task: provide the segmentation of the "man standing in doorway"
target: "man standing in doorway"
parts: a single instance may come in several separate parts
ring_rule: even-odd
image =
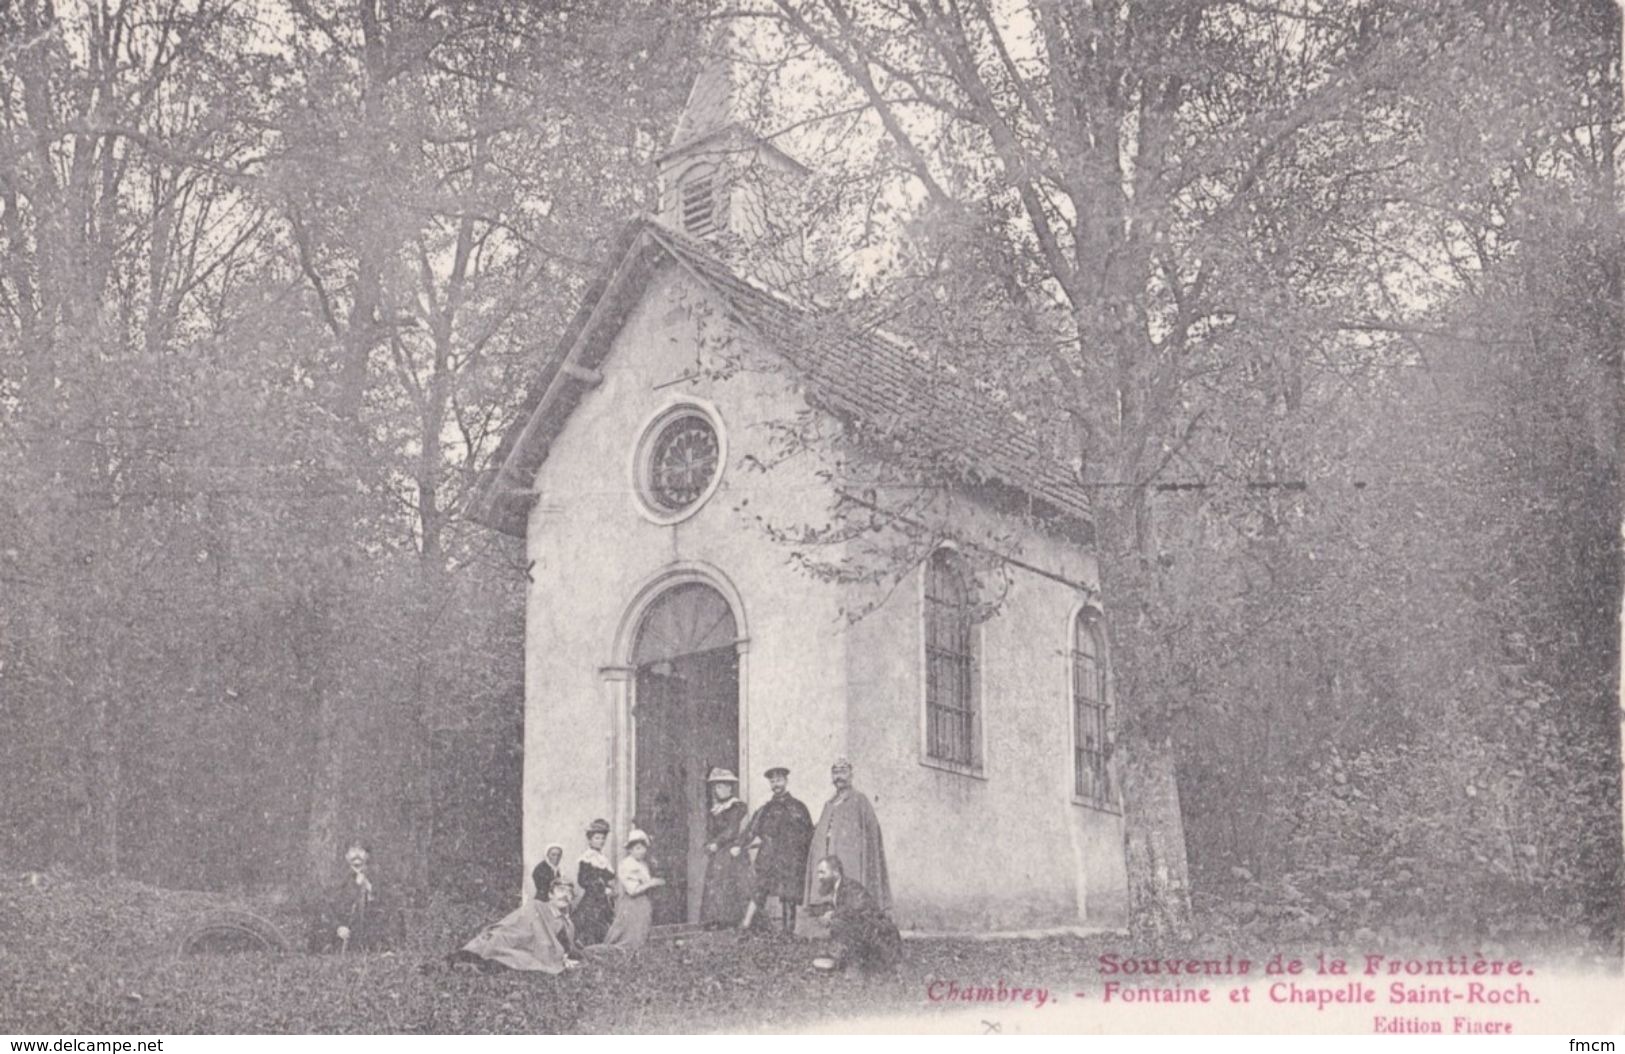
[[[789,769],[778,765],[765,771],[773,796],[756,811],[731,852],[736,856],[754,847],[759,847],[755,862],[755,890],[740,927],[748,932],[759,910],[764,910],[768,897],[776,897],[780,902],[783,934],[794,933],[797,909],[803,898],[804,867],[813,833],[813,824],[808,807],[787,792]]]
[[[844,756],[832,764],[831,777],[836,792],[824,805],[815,830],[805,866],[804,888],[809,911],[817,915],[828,909],[830,896],[820,890],[816,872],[819,861],[830,856],[838,857],[844,866],[845,873],[864,885],[881,912],[890,911],[891,898],[880,825],[868,798],[852,786],[853,767]]]

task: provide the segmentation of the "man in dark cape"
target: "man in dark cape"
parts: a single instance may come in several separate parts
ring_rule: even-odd
[[[901,936],[896,926],[862,883],[844,877],[842,861],[832,855],[820,861],[815,871],[820,891],[832,905],[830,916],[830,936],[834,942],[836,963],[843,969],[854,966],[866,973],[895,966],[901,956]]]
[[[824,806],[816,827],[805,866],[805,901],[815,913],[823,909],[830,899],[819,892],[816,874],[817,863],[825,857],[834,856],[840,859],[847,874],[866,888],[882,911],[890,910],[891,898],[880,825],[868,798],[852,787],[852,766],[844,757],[834,763],[831,770],[835,793]]]
[[[731,852],[736,855],[757,845],[754,894],[739,928],[749,930],[758,911],[764,910],[769,897],[779,898],[783,933],[794,932],[797,907],[803,899],[805,862],[813,834],[813,824],[808,807],[787,792],[789,769],[779,766],[765,771],[773,796],[755,812]]]
[[[351,845],[345,856],[348,872],[338,886],[325,896],[317,911],[309,943],[311,952],[356,951],[386,948],[399,941],[402,919],[398,908],[385,893],[384,887],[370,871],[370,852],[362,845]]]

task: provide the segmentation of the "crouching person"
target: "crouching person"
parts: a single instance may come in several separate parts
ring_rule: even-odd
[[[399,943],[404,923],[399,909],[371,868],[371,852],[364,846],[354,843],[345,852],[347,874],[322,900],[315,913],[308,946],[313,953],[362,951],[389,948]]]
[[[893,967],[901,957],[901,936],[896,926],[867,889],[858,880],[846,878],[841,860],[836,856],[826,856],[817,863],[816,876],[819,892],[829,905],[829,925],[837,964],[842,970],[855,966],[864,973]]]

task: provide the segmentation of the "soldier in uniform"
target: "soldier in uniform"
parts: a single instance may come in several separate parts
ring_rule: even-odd
[[[891,909],[891,897],[881,829],[873,807],[868,798],[853,786],[853,766],[845,757],[836,759],[830,771],[835,793],[825,804],[815,829],[811,847],[805,866],[806,904],[815,916],[829,909],[827,898],[821,894],[815,872],[819,861],[827,857],[838,857],[849,875],[866,888],[882,911]]]
[[[731,852],[735,855],[755,848],[755,889],[741,925],[742,930],[749,931],[758,912],[764,910],[769,897],[777,898],[781,908],[782,931],[787,934],[794,932],[797,908],[802,901],[805,863],[813,832],[813,822],[807,807],[787,791],[789,770],[781,765],[765,771],[773,796],[756,811]]]

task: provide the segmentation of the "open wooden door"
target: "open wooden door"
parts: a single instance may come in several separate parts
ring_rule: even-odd
[[[708,802],[705,777],[713,766],[738,769],[738,664],[733,616],[722,596],[703,584],[689,583],[675,587],[653,604],[641,623],[634,655],[637,668],[635,704],[635,823],[651,836],[651,869],[670,886],[655,895],[654,918],[656,925],[697,921],[706,862],[705,833]]]

